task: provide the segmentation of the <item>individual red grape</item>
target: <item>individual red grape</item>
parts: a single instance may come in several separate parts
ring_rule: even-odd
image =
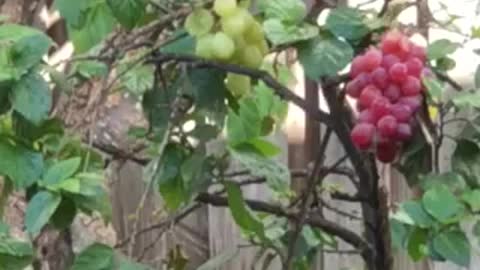
[[[414,44],[413,44],[411,48],[410,54],[414,57],[419,59],[421,62],[425,62],[426,58],[426,51],[424,47]]]
[[[392,84],[389,84],[387,88],[384,90],[383,95],[390,100],[391,103],[394,103],[398,101],[398,100],[401,96],[401,90],[399,86],[391,83]]]
[[[412,110],[409,106],[402,104],[394,104],[393,106],[392,104],[390,111],[393,117],[394,116],[398,122],[409,123],[407,122],[411,119],[413,112],[412,114]]]
[[[388,70],[395,64],[401,62],[401,61],[396,55],[392,54],[388,54],[383,57],[382,63],[382,67],[383,67],[387,70]]]
[[[389,81],[388,74],[384,68],[382,67],[377,67],[371,74],[371,79],[374,84],[380,89],[386,89],[389,84]]]
[[[377,144],[376,151],[376,156],[378,160],[384,163],[388,163],[392,162],[395,158],[398,150],[398,148],[396,144],[390,141],[387,142],[379,144]]]
[[[396,54],[401,60],[406,60],[410,54],[412,44],[408,37],[404,36],[402,36],[399,41],[399,49]]]
[[[396,118],[391,115],[384,115],[377,123],[377,128],[380,135],[382,136],[391,138],[392,137],[396,134],[398,123],[396,119]]]
[[[372,115],[374,119],[378,120],[387,115],[391,113],[390,112],[391,105],[388,99],[384,97],[380,96],[379,95],[372,103],[370,108],[371,108]]]
[[[406,80],[403,83],[401,88],[403,96],[413,96],[418,95],[421,91],[422,87],[420,82],[417,78],[412,76],[408,76]]]
[[[412,113],[416,112],[420,107],[422,103],[422,97],[421,95],[418,95],[414,96],[410,96],[402,97],[398,100],[397,104],[402,104],[408,106],[412,111]]]
[[[350,77],[353,79],[354,78],[361,73],[367,71],[365,67],[365,65],[364,56],[360,55],[360,56],[355,57],[352,62],[350,73]]]
[[[403,141],[407,141],[412,138],[412,129],[410,125],[406,123],[399,123],[397,127],[397,129],[395,137],[398,140]]]
[[[402,36],[402,34],[398,31],[394,30],[389,32],[385,34],[382,40],[381,46],[384,53],[394,54],[398,52],[400,48],[399,43]]]
[[[349,82],[348,82],[345,89],[346,89],[346,93],[350,96],[356,98],[358,98],[360,95],[362,88],[359,87],[357,82],[355,81],[357,80],[353,80]]]
[[[421,76],[422,71],[424,67],[423,63],[418,58],[412,57],[408,59],[405,64],[406,64],[408,70],[408,74],[412,76],[419,77]]]
[[[370,109],[366,109],[362,111],[361,111],[358,118],[358,122],[363,123],[367,123],[374,124],[376,123],[376,119],[375,119],[371,110]]]
[[[366,71],[372,71],[374,70],[381,65],[382,61],[382,53],[378,50],[374,48],[370,48],[364,55],[362,61],[363,59],[363,67],[364,67]]]
[[[373,124],[365,123],[358,123],[352,130],[350,135],[353,142],[359,149],[363,149],[363,150],[367,149],[371,146],[375,132],[375,127]]]
[[[406,65],[402,63],[397,63],[390,67],[389,71],[389,75],[391,80],[397,82],[401,82],[405,80],[407,78],[408,74],[408,70]]]
[[[372,85],[368,85],[370,86],[365,87],[362,91],[359,98],[359,103],[360,107],[365,108],[366,108],[370,107],[373,102],[377,97],[381,96],[381,92],[379,89]]]

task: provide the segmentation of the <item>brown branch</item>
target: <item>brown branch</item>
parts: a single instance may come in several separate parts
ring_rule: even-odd
[[[314,216],[308,216],[305,221],[305,223],[313,227],[319,228],[326,232],[339,238],[350,244],[355,248],[360,250],[362,254],[371,254],[372,250],[370,244],[366,242],[363,238],[354,232],[347,229],[338,224],[325,219],[316,215]],[[281,217],[285,217],[291,220],[295,220],[299,217],[293,213],[286,212],[282,207],[260,201],[252,200],[245,200],[246,204],[252,209],[256,211],[272,214]],[[227,198],[219,195],[204,193],[202,193],[197,197],[196,201],[214,206],[223,207],[229,206]]]
[[[292,102],[296,105],[301,108],[312,118],[329,126],[333,125],[330,115],[317,108],[310,107],[304,99],[295,94],[288,88],[283,85],[274,78],[266,71],[247,68],[242,66],[205,60],[194,56],[174,54],[161,54],[151,57],[146,63],[155,64],[161,64],[172,61],[178,63],[188,63],[193,65],[197,68],[213,68],[229,72],[248,76],[254,79],[262,81],[268,86],[273,89],[278,96]]]

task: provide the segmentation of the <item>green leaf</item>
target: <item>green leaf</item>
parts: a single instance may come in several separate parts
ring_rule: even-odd
[[[472,91],[463,91],[454,95],[454,96],[451,100],[456,107],[461,109],[467,107],[480,108],[480,92],[476,90]]]
[[[401,205],[401,210],[405,211],[406,215],[412,219],[413,223],[406,223],[410,225],[415,225],[424,228],[428,228],[432,226],[435,222],[431,216],[427,213],[421,203],[416,201],[407,201]]]
[[[440,184],[445,185],[448,189],[454,193],[463,192],[467,187],[466,183],[462,176],[454,172],[447,172],[440,174],[430,174],[423,176],[420,182],[420,185],[424,191],[431,189]]]
[[[452,193],[445,185],[439,185],[429,190],[423,195],[422,202],[423,206],[427,212],[441,222],[446,222],[456,214],[460,210],[461,206],[456,198]]]
[[[165,201],[167,207],[171,210],[176,210],[184,202],[188,200],[187,191],[184,185],[184,182],[182,178],[180,165],[184,162],[186,155],[181,146],[173,144],[167,144],[162,155],[159,171],[156,177],[160,192],[164,201]],[[155,160],[151,162],[159,162]]]
[[[351,47],[348,43],[339,40],[332,37],[318,37],[300,45],[298,49],[299,59],[305,70],[307,77],[311,79],[316,80],[323,76],[331,76],[335,75],[347,65],[353,59],[353,51]]]
[[[477,212],[480,211],[480,190],[478,189],[474,189],[476,190],[470,190],[465,192],[462,196],[462,200],[467,203],[470,208],[473,212]]]
[[[267,19],[274,18],[289,24],[294,24],[300,22],[304,19],[307,14],[307,10],[306,6],[304,2],[300,0],[261,0],[259,4],[259,9],[265,13]]]
[[[78,27],[68,26],[68,31],[72,40],[77,54],[86,52],[93,47],[98,44],[111,33],[114,28],[116,22],[107,4],[103,2],[99,2],[85,11],[85,18],[82,24]]]
[[[478,65],[478,66],[475,73],[475,87],[478,89],[480,89],[480,65]]]
[[[241,151],[243,149],[248,151],[249,150],[253,151],[267,158],[276,156],[277,155],[282,151],[279,147],[268,141],[263,139],[257,138],[256,138],[243,143],[238,145],[234,147],[236,149]]]
[[[436,67],[437,69],[445,72],[454,69],[456,66],[456,61],[450,57],[442,57],[444,58],[437,59],[436,62]]]
[[[136,96],[140,96],[142,95],[153,87],[154,77],[154,67],[150,65],[138,65],[131,69],[122,76],[120,78],[121,83],[126,89],[130,93]],[[122,72],[120,68],[118,72]],[[127,68],[128,64],[124,67]]]
[[[370,30],[368,26],[366,25],[364,15],[357,9],[341,7],[339,8],[332,9],[330,13],[327,18],[325,27],[338,37],[342,37],[348,40],[358,40],[364,37]]]
[[[254,99],[249,98],[245,98],[240,101],[239,106],[238,114],[231,110],[230,111],[227,118],[227,139],[231,145],[236,145],[241,143],[250,141],[250,140],[258,137],[261,135],[262,123],[262,117],[260,113],[259,109]]]
[[[91,245],[81,252],[75,259],[73,265],[70,270],[114,270],[114,261],[115,257],[114,250],[110,247],[103,244],[96,243]]]
[[[5,223],[0,219],[0,237],[9,235],[10,231],[10,227],[9,225]],[[3,208],[3,205],[2,206]]]
[[[313,25],[306,23],[299,25],[291,25],[284,23],[278,19],[274,18],[266,20],[263,24],[263,28],[267,37],[275,46],[292,43],[311,39],[319,34],[319,28]]]
[[[471,254],[469,241],[464,233],[460,231],[445,231],[436,236],[433,240],[433,246],[436,252],[437,252],[446,259],[460,266],[469,267],[470,263]]]
[[[145,13],[146,7],[146,0],[107,0],[107,2],[114,15],[117,19],[125,28],[130,29],[136,26],[139,21]]]
[[[260,177],[265,177],[267,181],[267,185],[273,190],[282,194],[286,194],[289,193],[290,173],[287,167],[283,164],[278,161],[265,157],[253,149],[236,149],[230,148],[230,152],[232,155],[233,159],[237,160],[242,165],[251,172],[252,175]]]
[[[25,223],[27,231],[35,238],[41,230],[49,221],[52,216],[62,200],[60,195],[45,191],[41,191],[36,194],[28,203],[25,216]]]
[[[14,24],[3,24],[1,25],[0,26],[0,40],[15,42],[25,37],[36,35],[44,35],[44,33],[43,33],[37,29],[30,27],[22,25]]]
[[[47,170],[43,178],[43,183],[49,186],[53,186],[57,185],[63,181],[66,180],[75,174],[78,170],[81,164],[82,158],[76,157],[70,159],[61,161],[56,163]]]
[[[422,78],[422,80],[423,84],[426,88],[429,94],[432,98],[436,100],[440,100],[444,91],[445,88],[439,80],[432,77],[426,77],[426,76]]]
[[[22,73],[33,67],[37,65],[41,62],[43,56],[47,54],[52,42],[49,37],[43,34],[37,34],[24,37],[19,40],[13,45],[12,52],[12,59],[16,68],[20,70]]]
[[[19,145],[15,146],[5,141],[0,140],[0,157],[5,157],[0,159],[0,175],[6,175],[12,180],[16,188],[27,188],[40,178],[43,171],[43,158],[41,154],[36,152],[31,151]]]
[[[59,230],[64,230],[70,227],[72,224],[77,213],[77,209],[75,204],[74,201],[69,198],[63,196],[60,204],[52,216],[50,220],[54,227]]]
[[[116,270],[150,270],[151,268],[145,265],[144,265],[134,262],[123,256],[121,256],[118,260],[117,266],[118,264],[118,269]]]
[[[412,233],[411,233],[409,238],[407,247],[408,253],[413,260],[414,261],[418,261],[425,257],[428,253],[428,248],[427,244],[428,238],[428,232],[425,230],[416,228]]]
[[[104,221],[109,222],[112,218],[112,208],[109,197],[107,193],[104,189],[99,186],[94,187],[95,194],[86,196],[84,195],[72,195],[68,196],[74,200],[76,205],[79,209],[85,213],[91,215],[92,211],[97,211],[102,217]]]
[[[410,186],[414,186],[418,184],[421,178],[419,177],[423,174],[427,174],[431,171],[428,170],[428,165],[426,165],[430,163],[430,150],[428,144],[423,136],[418,135],[413,138],[413,140],[405,147],[401,157],[400,165],[398,167],[399,171],[404,175],[406,180]]]
[[[456,51],[459,46],[459,44],[450,41],[450,40],[445,39],[441,39],[434,42],[427,47],[427,53],[428,59],[433,60],[439,59],[444,57]]]
[[[210,259],[197,268],[197,270],[215,270],[220,268],[235,257],[238,254],[239,250],[237,249],[231,249],[223,252]]]
[[[96,77],[101,77],[107,75],[108,71],[108,68],[105,63],[104,63],[97,61],[80,61],[74,65],[74,71],[78,72],[79,74],[87,79],[92,79]]]
[[[398,249],[402,249],[407,247],[408,236],[410,235],[411,227],[398,221],[395,219],[391,219],[390,222],[390,231],[392,242],[393,247],[397,248]]]
[[[195,39],[194,37],[187,34],[186,31],[182,30],[177,30],[179,31],[175,32],[171,42],[169,42],[160,48],[160,52],[166,53],[187,54],[194,54],[195,50]]]
[[[243,229],[249,232],[254,233],[258,236],[262,238],[264,237],[264,228],[263,224],[255,215],[250,209],[247,205],[243,198],[241,189],[236,183],[230,182],[226,182],[225,185],[228,196],[228,202],[231,214],[236,223]]]
[[[82,11],[84,11],[88,6],[88,1],[83,0],[83,1],[60,0],[55,0],[54,4],[52,5],[59,11],[62,16],[67,22],[69,24],[73,26],[77,26],[80,24],[82,16]]]
[[[33,73],[29,73],[24,76],[13,86],[12,97],[12,102],[14,110],[15,110],[21,114],[28,120],[35,124],[40,124],[42,121],[47,119],[52,105],[52,97],[47,83],[39,74]]]
[[[458,173],[463,176],[467,183],[472,187],[480,188],[480,150],[479,146],[475,143],[469,140],[462,139],[457,141],[457,146],[453,154],[452,163],[452,170]]]
[[[29,265],[30,265],[34,257],[34,251],[32,245],[29,243],[16,241],[15,239],[8,239],[2,238],[0,242],[0,270],[22,270]]]
[[[181,166],[181,176],[184,183],[185,189],[190,196],[206,189],[208,185],[212,178],[209,172],[209,169],[205,153],[197,151],[185,160]]]

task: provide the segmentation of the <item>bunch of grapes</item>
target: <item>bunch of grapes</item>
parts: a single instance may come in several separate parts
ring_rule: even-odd
[[[362,55],[357,56],[352,62],[350,74],[352,79],[346,86],[346,91],[349,96],[356,98],[359,111],[358,121],[351,132],[351,138],[354,144],[361,150],[374,150],[378,160],[386,163],[391,162],[395,159],[401,142],[408,141],[412,136],[414,124],[414,115],[421,106],[423,97],[422,93],[423,87],[420,78],[429,71],[424,66],[426,58],[426,52],[424,48],[411,42],[408,37],[395,30],[384,35],[378,48],[371,47]]]
[[[196,37],[196,55],[203,58],[216,60],[234,64],[243,65],[247,67],[256,69],[262,65],[264,57],[268,52],[269,49],[265,37],[262,26],[247,10],[249,1],[243,1],[237,4],[237,0],[215,0],[213,7],[214,14],[208,10],[201,8],[194,10],[187,18],[185,22],[185,28],[190,35]],[[250,77],[237,74],[229,73],[226,80],[226,86],[231,91],[234,96],[242,96],[250,91],[251,84]]]

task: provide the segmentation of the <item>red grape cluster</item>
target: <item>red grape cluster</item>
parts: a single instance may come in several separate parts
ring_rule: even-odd
[[[354,144],[361,150],[374,149],[378,160],[386,163],[391,162],[395,159],[400,143],[408,140],[412,137],[413,119],[416,112],[422,104],[422,89],[421,76],[429,70],[424,68],[426,57],[425,48],[412,43],[407,36],[395,30],[384,34],[379,48],[371,47],[365,53],[354,58],[350,70],[351,80],[346,86],[346,91],[349,96],[356,98],[359,111],[358,121],[351,132],[351,138]]]

